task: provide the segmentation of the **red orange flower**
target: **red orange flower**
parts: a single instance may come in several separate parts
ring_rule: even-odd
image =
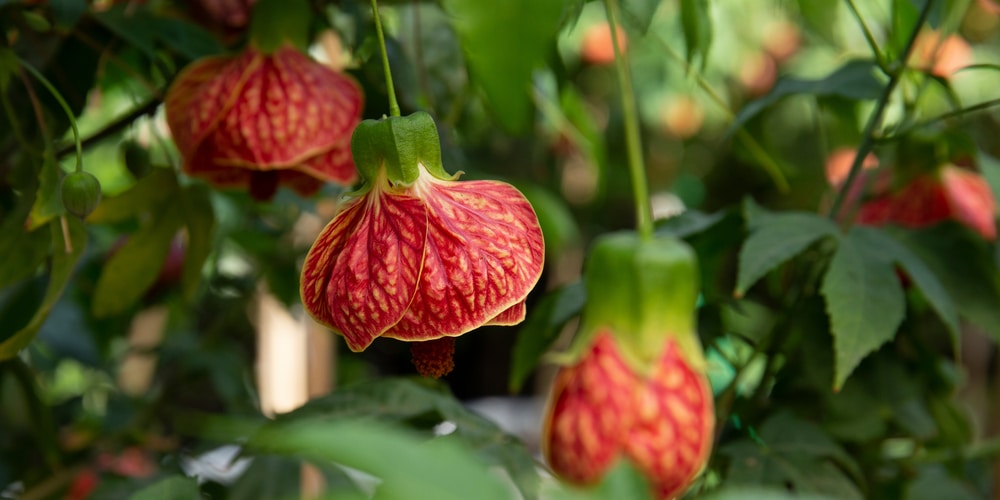
[[[907,227],[917,228],[931,225],[947,219],[953,219],[967,226],[988,240],[995,240],[997,234],[995,220],[997,205],[991,190],[985,179],[976,172],[951,165],[945,165],[934,173],[919,175],[897,192],[882,195],[862,204],[857,217],[858,223],[878,226],[892,223]]]
[[[361,172],[371,172],[363,194],[348,202],[317,238],[305,259],[301,284],[303,304],[315,319],[342,334],[351,350],[362,351],[379,336],[409,341],[427,341],[457,336],[486,324],[510,325],[522,321],[525,314],[524,299],[541,275],[544,250],[542,234],[533,208],[520,192],[509,184],[493,181],[455,181],[439,166],[439,149],[435,158],[413,157],[414,164],[403,165],[413,181],[395,180],[381,161],[371,166],[356,147],[360,140],[356,134],[354,142]],[[438,148],[436,132],[430,116],[426,116],[435,144],[418,146]],[[450,359],[450,349],[435,350]]]
[[[202,177],[219,187],[244,187],[257,199],[270,199],[279,185],[286,185],[305,195],[313,194],[326,180],[347,185],[357,179],[349,147],[350,135],[360,119],[363,97],[359,87],[352,79],[314,61],[290,45],[284,46],[267,55],[251,46],[236,56],[210,57],[192,64],[181,73],[166,96],[166,115],[174,140],[184,159],[184,170],[191,175]]]
[[[683,493],[707,461],[713,440],[714,418],[712,392],[703,373],[693,367],[699,361],[688,359],[675,339],[667,337],[665,349],[649,374],[643,375],[633,370],[623,357],[612,333],[603,330],[597,336],[589,350],[577,364],[561,370],[555,381],[544,432],[545,454],[553,470],[566,479],[579,484],[591,484],[598,481],[618,457],[625,456],[649,479],[658,498],[673,498]]]

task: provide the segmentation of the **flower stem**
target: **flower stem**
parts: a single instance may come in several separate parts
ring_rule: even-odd
[[[871,151],[875,142],[874,131],[879,125],[892,93],[905,72],[908,60],[921,29],[927,20],[934,0],[927,0],[922,9],[904,48],[896,63],[891,69],[889,81],[880,96],[872,113],[869,117],[863,132],[863,139],[857,150],[848,175],[845,181],[837,193],[835,200],[828,213],[829,218],[834,219],[841,211],[842,206],[861,169],[863,161]]]
[[[23,59],[18,58],[19,64],[30,73],[46,88],[59,104],[65,113],[69,121],[74,137],[76,149],[76,171],[80,173],[83,169],[82,160],[82,145],[76,119],[71,109],[58,91],[43,74]]]
[[[383,30],[377,4],[377,0],[371,0],[374,21],[376,28],[384,71],[386,80],[386,85],[389,102],[390,115],[396,117],[401,116],[400,109],[396,98],[386,46]]]
[[[615,64],[622,100],[627,159],[631,176],[636,212],[637,230],[641,238],[648,240],[652,238],[653,230],[652,213],[644,164],[636,102],[626,55],[620,46],[618,35],[618,5],[616,0],[604,0],[615,57]]]

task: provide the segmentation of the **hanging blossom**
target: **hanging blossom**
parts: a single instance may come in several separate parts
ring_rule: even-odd
[[[377,337],[387,337],[415,343],[411,349],[419,372],[436,378],[451,370],[455,337],[484,325],[512,325],[524,320],[526,296],[540,278],[545,246],[535,212],[523,195],[511,185],[495,181],[457,181],[443,170],[436,128],[429,114],[421,113],[409,116],[365,121],[357,129],[352,144],[359,171],[367,184],[349,201],[316,239],[306,258],[301,281],[303,305],[316,320],[343,335],[351,351],[364,351]]]
[[[863,199],[854,220],[860,224],[875,226],[891,224],[912,228],[927,227],[945,220],[954,220],[968,227],[987,240],[995,240],[997,235],[995,219],[997,212],[997,204],[993,193],[985,178],[976,171],[951,164],[945,164],[926,172],[915,175],[899,188],[893,188],[891,171],[876,171],[879,161],[871,154],[863,163],[863,169],[851,187],[844,207],[852,205],[859,199]],[[833,154],[827,165],[827,179],[835,189],[840,189],[846,179],[850,161],[847,157],[853,158],[853,150],[843,150]],[[844,209],[839,216],[847,214]]]
[[[695,328],[695,305],[698,297],[697,270],[693,252],[681,242],[661,237],[647,242],[630,233],[619,233],[597,240],[589,257],[584,276],[588,299],[583,311],[580,330],[567,357],[572,362],[560,369],[553,383],[542,431],[544,454],[553,471],[567,481],[587,487],[598,483],[618,459],[627,459],[647,479],[656,498],[674,498],[682,494],[704,468],[711,450],[715,420],[713,394],[705,373],[706,364]]]
[[[205,179],[219,188],[247,188],[256,200],[269,200],[281,184],[307,196],[315,193],[326,181],[349,185],[357,179],[349,146],[351,133],[360,120],[363,106],[363,94],[354,80],[311,59],[290,44],[283,45],[272,53],[264,53],[252,44],[238,55],[206,58],[192,64],[181,73],[166,96],[166,118],[176,144],[183,157],[185,173]]]

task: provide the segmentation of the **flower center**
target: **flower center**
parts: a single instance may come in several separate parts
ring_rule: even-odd
[[[442,337],[434,340],[415,342],[411,342],[411,349],[412,361],[418,372],[423,376],[435,378],[439,378],[451,372],[454,367],[453,355],[455,350],[455,337]]]

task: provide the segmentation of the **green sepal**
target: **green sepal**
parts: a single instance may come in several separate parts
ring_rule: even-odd
[[[250,36],[253,44],[257,49],[266,54],[273,53],[286,44],[290,44],[304,52],[308,50],[309,42],[310,24],[313,16],[308,0],[258,0],[252,8],[251,15]]]
[[[705,362],[696,331],[696,307],[699,294],[699,275],[696,256],[689,246],[674,237],[660,235],[646,241],[634,232],[618,232],[603,236],[596,241],[591,251],[584,273],[584,281],[588,298],[579,332],[569,353],[574,358],[580,357],[599,331],[609,331],[614,337],[625,360],[639,373],[648,373],[661,355],[668,339],[673,339],[696,370]]]
[[[410,186],[420,175],[418,164],[422,165],[434,177],[444,180],[452,180],[458,175],[449,175],[444,169],[441,159],[441,151],[439,138],[434,120],[430,115],[424,112],[417,112],[411,115],[403,117],[385,117],[379,120],[365,119],[356,128],[351,139],[351,147],[354,161],[361,177],[369,183],[377,178],[384,167],[389,181],[396,185]]]

